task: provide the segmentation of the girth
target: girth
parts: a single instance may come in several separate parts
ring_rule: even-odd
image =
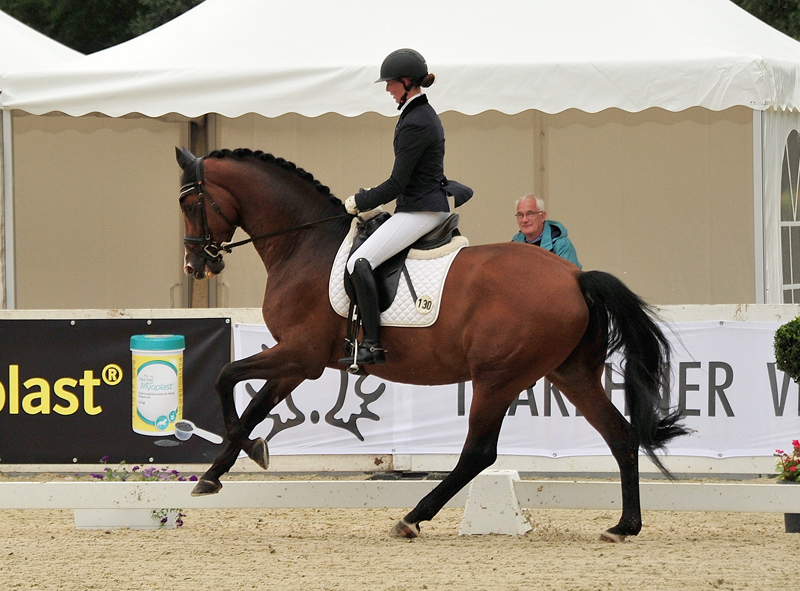
[[[448,244],[454,236],[459,236],[458,226],[459,214],[453,213],[439,226],[419,239],[410,246],[397,253],[373,270],[378,288],[379,308],[381,313],[390,307],[396,295],[401,275],[405,274],[405,263],[408,253],[411,249],[420,250],[431,250]],[[359,247],[385,222],[392,216],[389,212],[383,212],[365,221],[357,224],[350,255]],[[349,273],[345,271],[344,283],[346,292],[351,301],[355,301],[355,293]],[[413,287],[409,286],[413,294]]]

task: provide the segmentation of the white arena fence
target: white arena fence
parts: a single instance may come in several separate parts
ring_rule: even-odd
[[[226,481],[218,494],[200,497],[191,497],[192,482],[139,481],[135,482],[0,482],[0,510],[74,509],[76,526],[80,528],[111,528],[115,527],[154,528],[160,525],[149,517],[165,509],[234,509],[249,508],[270,509],[315,508],[411,508],[439,482],[434,480],[393,480],[389,481],[316,480],[312,481]],[[523,533],[528,530],[520,514],[520,508],[621,510],[620,482],[605,481],[521,480],[514,471],[489,471],[480,475],[469,487],[455,496],[445,507],[464,508],[461,534],[501,533],[508,534]],[[640,487],[643,510],[800,513],[800,486],[752,483],[663,482],[643,481]]]

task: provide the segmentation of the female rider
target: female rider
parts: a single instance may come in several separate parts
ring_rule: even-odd
[[[358,348],[355,365],[385,363],[385,354],[380,342],[380,316],[377,288],[373,273],[373,269],[441,224],[449,215],[450,207],[443,186],[446,182],[443,170],[445,137],[442,125],[438,116],[420,89],[434,83],[435,76],[428,72],[427,65],[422,55],[411,49],[399,49],[389,54],[382,63],[380,77],[375,83],[386,82],[386,90],[395,100],[401,113],[395,129],[394,140],[395,161],[390,178],[378,186],[368,190],[362,189],[345,201],[346,210],[352,215],[373,209],[396,199],[395,214],[378,228],[349,258],[347,265],[355,289],[356,299],[364,330],[364,341]],[[354,361],[353,354],[338,361],[343,364],[352,365]]]

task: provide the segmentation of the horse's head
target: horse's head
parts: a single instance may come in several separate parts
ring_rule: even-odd
[[[206,186],[203,158],[197,158],[186,148],[180,149],[176,148],[177,160],[183,171],[181,179],[180,204],[184,216],[185,228],[184,244],[185,248],[185,257],[184,272],[198,279],[218,274],[223,270],[225,265],[221,255],[226,251],[226,241],[230,240],[237,226],[223,210],[217,202],[223,203],[223,199],[227,192],[220,188],[216,200],[210,195]]]

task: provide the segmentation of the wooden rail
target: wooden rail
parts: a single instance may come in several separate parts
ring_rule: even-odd
[[[311,481],[226,481],[219,494],[193,498],[190,493],[195,483],[146,481],[130,482],[0,482],[0,509],[104,509],[181,507],[186,508],[411,508],[439,482],[431,480],[403,481],[374,481],[315,480]],[[641,487],[642,509],[649,510],[800,513],[800,485],[726,483],[642,482]],[[600,481],[524,480],[513,483],[519,505],[524,508],[577,509],[621,509],[620,483]],[[467,497],[465,488],[450,501],[446,507],[464,507]]]

